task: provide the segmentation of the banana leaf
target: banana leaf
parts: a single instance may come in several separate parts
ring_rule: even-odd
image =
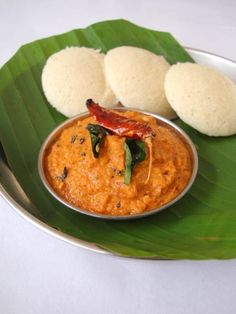
[[[66,118],[48,105],[41,87],[41,72],[47,58],[53,53],[67,46],[83,46],[97,48],[105,52],[117,46],[126,45],[141,47],[163,56],[172,64],[178,62],[193,61],[189,55],[169,33],[155,31],[143,28],[124,20],[114,20],[97,23],[86,28],[76,30],[63,34],[35,41],[21,47],[16,53],[0,70],[0,140],[9,165],[17,180],[31,202],[30,213],[52,227],[60,230],[64,233],[88,242],[94,243],[106,250],[122,256],[134,257],[168,259],[226,259],[236,257],[236,136],[225,138],[213,138],[202,135],[185,124],[180,119],[175,122],[189,134],[196,145],[200,161],[199,171],[196,181],[187,195],[176,204],[164,211],[144,219],[129,221],[107,221],[85,216],[65,207],[53,198],[43,187],[38,175],[37,166],[37,158],[41,144],[50,131]]]

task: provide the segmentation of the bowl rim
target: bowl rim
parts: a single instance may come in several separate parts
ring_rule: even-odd
[[[114,215],[108,215],[91,212],[87,210],[74,206],[62,198],[53,190],[51,186],[47,180],[44,170],[44,157],[47,149],[53,141],[63,130],[71,125],[76,120],[83,119],[90,116],[89,111],[84,112],[66,120],[53,129],[46,138],[41,146],[38,157],[38,170],[39,176],[44,186],[53,197],[61,203],[66,206],[75,211],[92,217],[97,218],[108,220],[131,220],[146,217],[152,215],[161,211],[169,207],[177,202],[188,192],[196,178],[199,164],[197,151],[195,145],[191,139],[183,129],[178,126],[173,122],[157,114],[148,111],[135,108],[116,106],[108,109],[123,111],[129,111],[142,113],[151,116],[173,128],[186,142],[191,150],[192,160],[192,173],[187,185],[185,187],[174,199],[160,207],[149,210],[142,213],[137,214],[116,216]]]

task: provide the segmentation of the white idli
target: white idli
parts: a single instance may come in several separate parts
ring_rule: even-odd
[[[200,132],[212,136],[228,136],[236,133],[236,85],[228,78],[223,74],[213,69],[206,66],[190,63],[179,63],[172,66],[167,73],[165,80],[165,91],[168,101],[181,119],[188,124]]]
[[[176,114],[174,112],[168,103],[164,93],[164,78],[166,73],[170,66],[163,57],[157,55],[147,50],[139,48],[126,46],[122,46],[110,50],[105,57],[105,73],[112,89],[117,98],[124,106],[131,107],[154,112],[166,117],[170,117]]]
[[[95,101],[106,107],[112,106],[116,104],[116,99],[104,75],[104,55],[94,49],[82,47],[69,47],[71,48],[66,48],[50,56],[45,65],[42,74],[42,86],[46,97],[50,104],[67,117],[71,117],[87,110],[85,103],[87,99],[91,98]]]

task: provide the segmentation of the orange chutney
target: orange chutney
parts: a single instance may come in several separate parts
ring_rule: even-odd
[[[174,199],[187,185],[192,173],[192,161],[190,149],[184,139],[171,127],[155,118],[141,113],[128,111],[120,114],[137,121],[148,123],[156,133],[153,142],[153,157],[151,175],[149,181],[145,184],[148,173],[149,157],[134,168],[131,181],[129,185],[124,184],[125,161],[124,142],[125,138],[115,135],[107,135],[100,150],[99,158],[94,158],[92,151],[90,136],[86,128],[89,123],[97,123],[93,117],[88,117],[81,120],[77,120],[71,125],[65,128],[47,150],[44,161],[45,173],[49,183],[57,195],[72,205],[98,214],[115,215],[119,216],[136,214],[158,208]]]

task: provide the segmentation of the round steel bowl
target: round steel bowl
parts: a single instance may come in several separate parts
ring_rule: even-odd
[[[51,145],[58,137],[63,130],[73,124],[75,120],[83,120],[84,118],[90,116],[88,112],[83,113],[72,118],[67,120],[51,132],[42,145],[39,153],[38,164],[38,169],[40,177],[43,183],[46,188],[57,200],[65,205],[70,208],[76,211],[90,216],[104,219],[117,220],[121,220],[134,219],[144,217],[158,212],[167,208],[175,203],[183,197],[188,191],[192,185],[196,177],[197,172],[198,168],[198,157],[195,146],[192,141],[186,133],[174,123],[156,114],[136,109],[132,109],[121,107],[115,107],[116,110],[121,111],[137,111],[142,113],[148,115],[155,117],[157,121],[160,121],[174,129],[182,138],[188,146],[190,152],[192,165],[192,173],[189,182],[181,193],[177,195],[174,199],[160,207],[149,210],[142,213],[136,214],[127,215],[119,216],[100,214],[89,211],[72,205],[58,195],[52,188],[48,182],[45,175],[44,166],[44,157],[47,150]]]

